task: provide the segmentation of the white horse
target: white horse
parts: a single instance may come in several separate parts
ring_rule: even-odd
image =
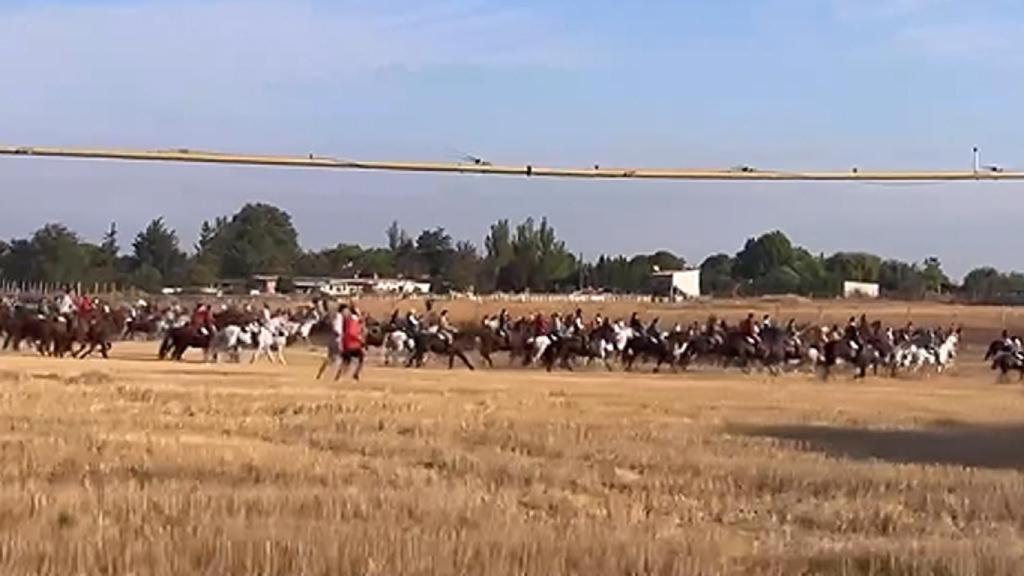
[[[953,331],[939,347],[935,353],[937,370],[940,374],[946,369],[952,367],[957,354],[957,349],[959,342],[959,334]]]
[[[552,340],[550,336],[546,335],[540,335],[533,338],[527,342],[532,347],[532,351],[530,355],[530,364],[537,364],[543,356],[546,351],[552,344]]]
[[[240,354],[239,350],[241,346],[249,341],[248,336],[241,327],[234,325],[229,325],[216,333],[211,339],[209,345],[205,351],[204,360],[208,362],[218,363],[221,354],[227,355],[229,359],[235,362],[240,362]]]
[[[406,361],[411,353],[414,351],[415,345],[412,337],[402,330],[395,330],[386,335],[384,341],[384,365],[390,365],[393,361],[397,361],[402,355]]]
[[[253,337],[255,348],[250,364],[255,364],[261,356],[265,356],[271,363],[287,364],[284,355],[284,350],[287,344],[288,336],[279,323],[272,321],[264,325],[251,324],[249,330]]]

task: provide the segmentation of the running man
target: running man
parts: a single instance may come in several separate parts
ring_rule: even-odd
[[[328,343],[327,350],[327,355],[317,373],[316,378],[319,380],[329,366],[331,367],[342,362],[342,341],[344,333],[345,321],[349,314],[347,305],[341,303],[331,321],[332,332],[332,336]]]
[[[342,364],[335,377],[336,382],[345,373],[353,361],[356,361],[356,367],[353,373],[353,379],[358,382],[365,358],[365,338],[362,324],[358,309],[353,306],[349,315],[345,320],[341,342],[341,356]]]

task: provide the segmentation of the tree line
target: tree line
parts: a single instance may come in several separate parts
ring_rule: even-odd
[[[90,242],[60,223],[45,224],[29,237],[0,242],[0,275],[5,281],[67,285],[78,283],[114,283],[154,292],[165,286],[210,286],[223,279],[249,279],[255,275],[280,275],[284,291],[296,277],[396,277],[428,279],[437,292],[564,292],[587,289],[621,293],[646,292],[652,270],[684,269],[688,262],[670,250],[632,256],[602,255],[588,262],[572,252],[546,218],[494,222],[479,246],[471,241],[454,239],[443,227],[429,228],[412,235],[394,221],[385,231],[386,243],[375,247],[343,242],[320,250],[303,250],[290,214],[275,206],[253,202],[232,215],[203,222],[195,243],[184,247],[178,235],[161,217],[153,220],[123,249],[114,223],[98,244]],[[700,263],[702,293],[720,296],[775,294],[830,296],[840,294],[844,280],[877,282],[885,295],[912,300],[938,293],[956,293],[979,302],[1024,294],[1024,275],[987,268],[973,269],[958,286],[948,278],[938,258],[930,257],[916,264],[860,252],[817,254],[794,244],[779,230],[748,239],[739,252],[713,254]]]

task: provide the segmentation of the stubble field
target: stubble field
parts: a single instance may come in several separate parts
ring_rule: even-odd
[[[965,324],[970,345],[952,376],[851,381],[845,375],[825,384],[803,373],[777,377],[708,371],[682,375],[604,373],[599,370],[551,374],[524,370],[469,371],[383,369],[372,359],[361,382],[312,380],[320,356],[311,350],[289,350],[289,367],[158,363],[154,344],[116,344],[112,361],[56,361],[17,355],[0,356],[0,573],[7,574],[1017,574],[1024,572],[1024,399],[1016,383],[1000,385],[978,358],[1001,325],[1019,326],[1016,314],[993,308],[961,308],[933,305],[910,310],[916,324]],[[756,305],[776,314],[832,322],[861,309],[853,304],[734,303],[713,308],[734,318]],[[907,305],[874,305],[868,315],[903,324]],[[664,318],[697,319],[712,308],[697,306],[657,311]],[[395,304],[369,301],[363,306],[381,316]],[[458,315],[467,320],[480,309],[463,303]]]

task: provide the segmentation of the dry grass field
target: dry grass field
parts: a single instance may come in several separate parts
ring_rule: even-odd
[[[0,356],[0,574],[950,574],[1024,574],[1024,394],[1016,384],[999,385],[978,359],[984,342],[1004,324],[1019,325],[1014,313],[932,305],[911,311],[917,324],[963,323],[972,344],[953,376],[854,382],[843,376],[825,384],[807,375],[768,376],[710,372],[676,375],[581,372],[402,370],[369,365],[363,381],[317,382],[312,377],[320,357],[313,351],[289,350],[289,367],[155,362],[155,344],[118,344],[110,361],[56,361],[17,355]],[[850,316],[854,304],[783,304],[777,314],[812,319]],[[874,304],[868,314],[902,322],[907,305]],[[707,305],[656,311],[665,318],[707,316]],[[740,303],[727,306],[734,317],[754,305],[775,312],[773,303]],[[466,320],[480,312],[474,305],[459,303],[452,311]],[[393,303],[367,302],[364,307],[383,316]]]

